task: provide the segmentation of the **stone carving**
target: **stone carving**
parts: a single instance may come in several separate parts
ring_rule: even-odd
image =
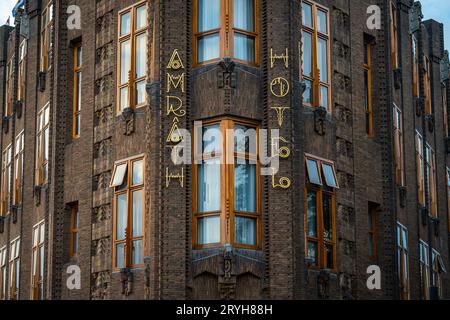
[[[133,109],[131,108],[127,108],[122,111],[121,119],[122,117],[122,133],[127,136],[129,136],[133,134],[135,130],[135,114]]]
[[[99,223],[110,219],[111,217],[110,207],[108,206],[101,206],[93,209],[93,214],[95,221]]]
[[[329,297],[329,288],[330,276],[330,272],[327,270],[322,269],[324,270],[321,270],[317,278],[317,281],[318,295],[320,299],[328,299]]]
[[[234,258],[233,250],[231,246],[225,246],[225,249],[223,253],[223,275],[219,277],[219,281],[218,285],[219,292],[221,299],[226,300],[232,300],[235,298],[236,284],[236,276],[233,274]]]
[[[339,276],[339,284],[341,289],[342,297],[345,300],[354,300],[354,298],[352,292],[352,281],[351,277],[346,274],[342,273]]]
[[[419,1],[415,1],[413,5],[409,11],[409,33],[412,34],[420,29],[420,25],[422,20],[424,16],[423,16],[421,3]]]
[[[236,72],[234,71],[235,67],[235,63],[229,58],[224,58],[219,64],[220,68],[217,73],[218,87],[220,89],[224,89],[225,96],[224,99],[225,111],[230,113],[231,109],[231,104],[232,92],[237,86],[237,81]]]
[[[450,79],[450,68],[449,51],[445,50],[442,58],[440,64],[440,70],[441,82],[444,82]]]
[[[109,272],[101,272],[96,274],[95,273],[93,281],[94,285],[92,289],[92,298],[95,300],[106,300],[108,297],[108,290],[111,279]]]
[[[151,267],[150,263],[151,261],[150,257],[144,257],[145,271],[145,298],[146,300],[150,300],[150,283],[151,285],[150,274]]]
[[[319,107],[314,110],[314,128],[316,133],[322,136],[325,135],[325,130],[326,126],[325,126],[327,111],[326,109],[322,107]]]
[[[121,270],[120,274],[121,274],[122,294],[126,296],[128,296],[132,293],[133,281],[134,280],[133,273],[130,268],[125,268]]]

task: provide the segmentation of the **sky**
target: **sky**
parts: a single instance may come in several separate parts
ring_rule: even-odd
[[[421,0],[424,15],[426,20],[432,18],[437,21],[444,23],[445,31],[445,38],[446,48],[450,51],[450,0]],[[0,11],[0,25],[5,24],[9,16],[12,16],[11,12],[13,7],[17,2],[17,0],[0,0],[0,7],[2,8]],[[13,18],[11,17],[11,23],[13,22]]]

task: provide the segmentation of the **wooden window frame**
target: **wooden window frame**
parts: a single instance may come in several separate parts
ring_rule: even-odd
[[[424,173],[425,167],[425,157],[423,139],[422,135],[417,131],[416,132],[415,142],[416,146],[416,163],[417,179],[418,201],[421,206],[425,206],[425,171]]]
[[[397,7],[394,1],[390,1],[390,26],[391,48],[391,58],[392,68],[393,70],[397,69],[399,65],[398,48],[398,16]]]
[[[256,137],[259,137],[259,122],[234,117],[221,117],[201,122],[203,127],[219,124],[222,137],[220,153],[215,153],[214,158],[208,155],[205,157],[201,150],[202,146],[197,146],[195,138],[194,146],[193,187],[192,199],[193,213],[193,229],[192,244],[194,249],[204,249],[220,247],[226,244],[230,244],[235,247],[252,250],[261,250],[262,246],[261,189],[260,165],[259,160],[259,145],[257,141],[256,146],[256,154],[235,152],[234,147],[234,143],[228,143],[227,130],[234,130],[237,124],[256,130]],[[198,166],[203,158],[208,159],[220,158],[220,186],[221,190],[220,205],[220,210],[212,212],[198,212]],[[239,212],[235,210],[235,187],[234,176],[235,168],[234,159],[237,157],[243,159],[251,160],[256,162],[255,189],[256,212]],[[198,221],[206,217],[220,217],[220,243],[203,244],[199,244],[198,237]],[[239,244],[235,240],[235,217],[251,218],[256,220],[256,245]],[[232,164],[226,164],[226,159],[232,156],[233,154],[233,159]],[[196,137],[196,129],[194,129],[194,137]],[[229,224],[229,228],[225,227]]]
[[[49,154],[50,133],[48,141],[45,141],[45,131],[50,129],[50,116],[51,118],[50,109],[50,103],[47,103],[39,112],[36,120],[37,122],[36,131],[37,129],[36,138],[36,179],[35,183],[38,187],[46,184],[48,180],[49,169],[48,167],[49,159],[45,159],[45,153]],[[44,169],[47,165],[47,177],[44,178]],[[46,123],[45,114],[48,109],[48,118]],[[41,126],[38,125],[41,121]]]
[[[83,70],[82,63],[83,59],[82,56],[83,52],[81,43],[77,43],[73,49],[73,102],[72,125],[72,138],[77,140],[80,136],[81,132],[81,127],[77,127],[78,120],[81,116],[81,101],[79,93],[82,89],[82,68]],[[81,61],[78,61],[78,53],[80,49]],[[80,82],[81,87],[79,87],[78,81],[78,77],[80,77]]]
[[[0,300],[6,300],[8,291],[7,282],[8,278],[7,269],[7,246],[4,246],[0,248]]]
[[[20,255],[21,241],[20,237],[18,237],[10,242],[10,247],[9,272],[9,292],[8,294],[9,300],[19,300],[20,280],[18,281],[20,274]],[[13,253],[13,248],[14,246],[14,256]],[[17,252],[18,250],[19,248],[19,252]]]
[[[146,211],[145,206],[146,182],[145,184],[146,176],[145,168],[146,164],[146,159],[145,155],[137,155],[139,156],[132,157],[115,162],[111,183],[112,183],[118,166],[126,163],[127,167],[124,179],[127,179],[127,187],[121,190],[119,185],[118,187],[109,186],[114,188],[113,213],[113,258],[112,262],[114,271],[120,271],[122,268],[118,268],[116,264],[116,244],[124,244],[125,259],[123,268],[127,268],[135,269],[144,267],[144,263],[136,265],[132,264],[132,246],[134,241],[142,241],[142,257],[144,257],[145,248],[145,215]],[[117,240],[117,196],[127,194],[127,224],[125,234],[125,239],[121,240]],[[133,193],[142,190],[142,221],[141,225],[142,229],[142,235],[138,237],[133,237],[133,219],[133,214],[132,197]],[[143,161],[143,178],[141,184],[133,185],[133,163]]]
[[[16,207],[17,206],[21,205],[22,201],[23,177],[24,161],[24,145],[25,141],[24,136],[24,129],[16,137],[15,141],[15,145],[14,152],[15,150],[14,159],[14,170],[13,203]]]
[[[424,74],[423,79],[424,83],[425,103],[425,112],[428,116],[432,114],[432,107],[431,86],[431,64],[430,59],[426,56],[424,56]]]
[[[147,100],[140,104],[136,104],[135,99],[135,92],[137,83],[148,79],[148,32],[148,5],[146,1],[141,1],[118,12],[118,26],[117,37],[118,41],[117,50],[117,87],[116,94],[117,100],[116,107],[117,115],[122,114],[123,110],[121,108],[121,89],[128,88],[128,107],[134,109],[143,107],[147,104]],[[144,34],[146,35],[146,50],[145,54],[147,61],[145,68],[145,76],[136,78],[135,74],[136,54],[136,38]],[[128,82],[121,84],[121,47],[122,43],[130,40],[130,68],[128,76]],[[136,22],[136,12],[139,7],[146,6],[146,15],[145,26],[138,30],[135,30]],[[121,17],[130,12],[130,32],[125,35],[121,36]]]
[[[45,260],[45,220],[42,221],[33,226],[32,233],[32,243],[31,266],[31,285],[30,296],[31,300],[43,300],[45,295],[45,291],[44,287],[45,281],[45,270],[41,270],[40,266],[43,264],[45,269],[45,261],[43,262],[42,263],[40,254],[42,249],[43,260]],[[36,236],[36,244],[34,240]],[[41,272],[43,276],[41,278]]]
[[[26,67],[27,45],[27,40],[23,40],[20,45],[19,48],[19,55],[18,76],[18,100],[20,101],[24,101],[26,96]]]
[[[2,163],[1,172],[2,176],[1,183],[1,191],[0,216],[7,216],[10,212],[10,201],[11,189],[12,169],[13,161],[12,148],[12,144],[9,144],[5,149],[2,154]]]
[[[302,0],[302,2],[311,6],[312,10],[312,28],[309,27],[302,24],[301,31],[311,34],[312,44],[311,53],[312,51],[312,77],[309,77],[303,74],[303,69],[300,65],[300,71],[301,79],[309,81],[312,83],[312,103],[304,102],[303,105],[310,107],[319,107],[323,106],[321,92],[320,88],[323,86],[328,89],[328,106],[327,110],[330,114],[332,110],[331,66],[331,43],[330,26],[330,11],[328,8],[310,0]],[[327,70],[328,78],[326,83],[320,81],[320,74],[318,64],[318,42],[319,38],[326,41],[327,45]],[[319,10],[326,13],[327,17],[327,34],[318,31],[317,20],[317,12]]]
[[[404,225],[397,221],[397,239],[401,239],[399,244],[397,240],[397,262],[399,259],[401,264],[397,266],[399,274],[398,275],[400,290],[400,298],[403,300],[409,300],[410,296],[410,278],[409,245],[408,247],[409,238],[408,229]],[[403,232],[407,233],[406,234],[406,239],[407,243],[405,245],[403,242]],[[404,274],[405,269],[406,269],[408,274]],[[398,236],[399,231],[402,233]],[[406,257],[406,262],[405,260],[405,255]],[[398,255],[401,255],[400,258]],[[405,267],[405,262],[406,264],[406,268]]]
[[[366,39],[364,44],[367,56],[367,62],[364,62],[363,69],[365,74],[367,72],[367,88],[365,88],[366,93],[367,97],[366,116],[366,131],[369,138],[373,138],[374,134],[373,129],[373,92],[372,94],[373,86],[373,80],[372,61],[373,43],[369,42]]]
[[[7,63],[6,68],[6,72],[5,93],[5,105],[4,116],[9,117],[12,115],[12,108],[13,90],[14,68],[14,55],[13,55],[8,63]]]
[[[371,250],[372,254],[369,254],[369,258],[372,262],[376,260],[378,256],[377,243],[377,225],[378,221],[377,206],[371,203],[369,203],[368,211],[369,227],[368,235],[370,240],[371,240]]]
[[[254,15],[255,31],[251,32],[234,27],[234,15],[233,17],[234,5],[233,0],[220,0],[220,24],[219,28],[202,32],[198,32],[198,0],[194,0],[193,5],[193,53],[194,67],[206,65],[218,62],[226,57],[230,57],[235,61],[239,63],[257,67],[260,63],[260,42],[259,38],[260,30],[260,8],[259,10],[260,0],[253,0],[254,4]],[[237,33],[255,38],[255,61],[253,62],[235,58],[234,55],[234,34]],[[220,42],[219,58],[208,60],[201,62],[198,61],[198,41],[200,38],[213,34],[219,34],[219,44]]]
[[[52,37],[53,19],[54,21],[53,12],[53,1],[49,1],[46,6],[43,10],[41,16],[41,34],[40,57],[40,71],[44,72],[48,71],[51,67],[49,63],[49,53],[52,46],[52,42],[51,35]]]
[[[429,300],[430,288],[430,278],[429,274],[430,270],[429,251],[429,247],[427,243],[422,240],[421,239],[419,243],[420,263],[421,285],[422,295],[422,299],[427,300]]]
[[[326,246],[331,246],[333,250],[333,268],[331,269],[332,273],[337,271],[337,250],[336,219],[336,204],[335,189],[339,188],[336,174],[335,163],[332,161],[317,157],[310,154],[305,154],[305,169],[306,167],[306,161],[311,160],[316,162],[318,167],[319,173],[322,183],[322,185],[317,185],[310,183],[308,178],[306,179],[305,196],[305,213],[304,217],[305,233],[305,256],[308,256],[308,246],[310,242],[317,244],[317,258],[316,264],[309,267],[313,269],[322,269],[327,267]],[[309,192],[316,192],[316,219],[317,237],[312,237],[308,236],[308,198],[307,196]],[[331,196],[332,231],[333,236],[331,241],[324,238],[323,197],[324,194]],[[326,185],[323,169],[323,164],[327,164],[333,166],[337,188],[331,188]],[[309,175],[306,171],[306,178]]]
[[[435,152],[433,148],[427,143],[425,149],[425,160],[426,170],[428,170],[428,181],[426,181],[428,189],[430,200],[430,215],[435,218],[439,217],[438,216],[437,203],[437,190],[436,161]]]
[[[404,140],[403,117],[403,112],[394,102],[393,107],[393,123],[394,131],[393,129],[394,137],[394,149],[395,171],[395,180],[398,186],[405,186],[404,151]]]
[[[78,255],[79,249],[79,238],[78,238],[77,242],[77,246],[75,249],[74,246],[75,237],[79,237],[79,206],[78,203],[70,204],[69,213],[70,224],[69,231],[70,243],[70,247],[69,254],[71,259],[77,255]]]
[[[415,35],[411,35],[412,51],[412,58],[413,80],[413,95],[414,97],[418,97],[420,96],[419,75],[419,44],[418,40]]]

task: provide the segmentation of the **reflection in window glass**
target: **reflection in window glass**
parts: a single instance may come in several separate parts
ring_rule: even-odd
[[[239,217],[235,217],[235,242],[241,244],[255,246],[257,241],[256,236],[256,220],[251,218]]]
[[[317,161],[313,160],[307,159],[307,168],[309,180],[310,183],[318,185],[322,185]]]
[[[302,2],[302,24],[305,26],[312,28],[312,8],[309,4]]]
[[[198,62],[202,62],[219,58],[220,56],[220,38],[219,34],[215,34],[207,36],[206,36],[199,38],[198,43]]]
[[[203,245],[208,244],[220,243],[220,217],[206,217],[198,219],[198,240],[199,244]]]
[[[207,160],[202,164],[198,165],[198,212],[215,212],[220,210],[220,183],[221,179],[220,174],[220,162],[217,158],[212,160]]]
[[[239,212],[256,212],[256,165],[248,164],[248,160],[246,164],[235,164],[235,172],[234,176],[235,184],[235,210]]]

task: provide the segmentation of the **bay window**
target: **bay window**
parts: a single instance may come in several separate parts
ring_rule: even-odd
[[[141,2],[124,10],[119,13],[119,33],[118,56],[118,86],[117,90],[118,112],[122,112],[125,108],[134,108],[143,106],[146,102],[147,63],[147,6],[146,2]]]
[[[258,127],[256,123],[227,118],[205,122],[203,128],[196,128],[194,135],[197,139],[194,147],[195,151],[193,207],[194,215],[193,228],[194,248],[205,248],[228,244],[247,249],[260,249],[261,244],[260,189],[260,180],[256,139]]]
[[[82,79],[82,47],[80,43],[74,47],[73,52],[74,56],[73,71],[74,82],[73,99],[73,105],[72,128],[72,137],[77,139],[80,135],[81,125],[81,113]]]
[[[45,298],[44,291],[44,273],[45,259],[44,254],[45,232],[45,223],[46,222],[42,221],[33,227],[32,236],[32,264],[31,295],[31,300],[42,300]]]
[[[409,280],[409,259],[408,232],[407,228],[398,222],[397,225],[397,264],[399,280],[401,300],[408,300],[410,295]]]
[[[302,1],[302,51],[302,79],[306,87],[303,96],[303,101],[305,105],[315,107],[323,107],[331,112],[331,90],[330,57],[330,35],[329,10],[311,1]]]
[[[49,69],[49,54],[51,50],[52,46],[52,38],[53,28],[52,24],[53,20],[53,3],[49,2],[42,12],[41,17],[41,34],[40,57],[40,71],[45,72]]]
[[[20,268],[20,237],[11,242],[10,246],[9,273],[10,276],[9,281],[9,300],[19,300],[19,290]]]
[[[12,145],[10,145],[3,151],[2,164],[2,169],[1,192],[1,210],[0,212],[2,216],[9,214],[10,208],[10,202],[12,171]]]
[[[16,137],[15,144],[15,153],[14,160],[15,164],[14,171],[14,194],[13,201],[14,205],[19,206],[22,202],[22,196],[23,180],[24,158],[24,130]]]
[[[333,162],[315,157],[311,155],[306,155],[306,172],[308,177],[306,190],[305,211],[306,255],[310,262],[310,266],[314,268],[321,268],[325,269],[336,270],[336,226],[335,189],[339,188],[337,181],[335,166]]]
[[[194,0],[194,61],[196,65],[216,61],[225,57],[230,57],[238,61],[254,65],[259,63],[259,59],[258,52],[259,48],[258,37],[258,12],[259,0]]]
[[[404,186],[405,181],[404,164],[404,152],[403,145],[404,147],[403,128],[403,124],[402,111],[394,103],[393,112],[394,136],[394,147],[395,169],[395,177],[397,185]]]
[[[48,180],[48,175],[49,169],[48,165],[49,155],[49,134],[50,106],[48,102],[47,104],[38,114],[37,120],[36,147],[36,185],[40,186],[45,184]]]
[[[143,229],[145,208],[144,210],[145,196],[144,173],[144,156],[138,157],[124,160],[116,162],[111,182],[110,187],[114,189],[114,217],[113,248],[113,263],[116,270],[130,267],[131,268],[143,267],[144,239]]]

